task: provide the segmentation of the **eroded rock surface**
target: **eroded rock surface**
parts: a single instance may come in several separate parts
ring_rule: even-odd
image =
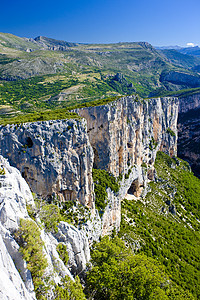
[[[127,193],[137,197],[145,193],[147,182],[154,179],[154,163],[157,151],[160,150],[172,156],[177,154],[177,131],[178,99],[169,97],[143,100],[135,96],[130,96],[119,99],[106,105],[78,109],[77,111],[85,120],[61,120],[30,123],[19,125],[9,125],[0,128],[0,152],[9,159],[10,163],[19,169],[33,191],[42,198],[58,198],[62,201],[74,200],[78,199],[80,203],[93,209],[91,214],[95,215],[94,206],[92,172],[92,167],[103,169],[111,173],[116,177],[121,176],[121,186],[118,195],[108,190],[108,204],[101,222],[101,231],[98,224],[94,233],[95,237],[91,237],[92,230],[86,225],[89,240],[96,240],[97,232],[104,234],[110,233],[114,227],[118,230],[120,225],[121,201]]]
[[[79,199],[82,204],[92,208],[93,202],[93,186],[92,179],[93,153],[86,130],[86,120],[56,120],[22,124],[23,125],[8,125],[0,128],[0,153],[9,160],[11,164],[19,169],[22,175],[28,183],[32,191],[42,198],[58,198],[62,201],[73,200]]]
[[[138,100],[136,96],[125,97],[106,105],[79,109],[78,113],[87,120],[87,128],[90,141],[94,151],[94,165],[98,168],[107,170],[117,177],[122,173],[126,174],[132,165],[140,165],[144,162],[151,165],[154,161],[157,150],[161,149],[168,154],[172,156],[176,154],[177,149],[176,142],[178,107],[178,98],[161,98],[145,100]],[[167,130],[169,128],[174,132],[174,136],[170,135]]]
[[[26,182],[22,177],[19,171],[15,168],[10,166],[6,159],[0,156],[0,276],[0,299],[15,300],[21,299],[28,300],[35,300],[34,288],[30,271],[27,269],[27,265],[19,251],[19,246],[12,235],[19,227],[20,219],[25,219],[33,221],[29,216],[27,210],[26,205],[35,206],[32,194]],[[88,242],[84,232],[82,232],[67,223],[63,222],[59,225],[58,237],[50,233],[46,233],[43,229],[41,232],[41,238],[44,243],[44,255],[47,259],[48,263],[48,267],[45,271],[45,276],[49,276],[55,283],[60,283],[61,279],[67,275],[73,280],[69,267],[73,272],[76,268],[80,273],[85,269],[90,257],[90,252]],[[66,266],[60,258],[58,253],[55,247],[61,242],[65,244],[69,253],[70,260],[69,262],[70,266]],[[41,222],[38,218],[37,222]],[[51,290],[50,293],[50,298],[51,300]]]

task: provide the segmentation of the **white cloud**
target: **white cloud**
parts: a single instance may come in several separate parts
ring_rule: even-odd
[[[193,43],[187,43],[187,47],[194,47],[197,46]]]

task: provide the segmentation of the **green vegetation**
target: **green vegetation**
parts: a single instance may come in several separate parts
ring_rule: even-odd
[[[100,243],[96,244],[91,255],[92,259],[91,260],[93,266],[87,274],[87,278],[86,293],[89,299],[117,299],[121,300],[130,299],[159,299],[193,299],[192,295],[188,292],[185,292],[170,280],[165,271],[165,267],[152,258],[148,257],[144,254],[134,254],[131,249],[126,247],[124,242],[120,239],[116,237],[112,240],[105,236]]]
[[[59,254],[60,258],[63,262],[66,266],[67,265],[69,258],[66,245],[61,243],[59,243],[56,248],[56,249]]]
[[[154,96],[152,97],[180,97],[182,98],[187,97],[200,93],[200,89],[199,87],[197,88],[193,88],[183,89],[176,91],[167,91],[162,88],[160,88],[156,90],[153,92]]]
[[[107,194],[106,189],[109,188],[116,193],[117,193],[119,189],[119,185],[117,181],[114,176],[108,173],[107,171],[98,169],[93,169],[93,174],[92,172],[94,184],[95,199],[95,203],[96,207],[99,211],[103,211],[105,208],[107,204]]]
[[[166,49],[160,51],[174,64],[180,67],[186,68],[187,69],[200,65],[200,59],[198,56],[194,56],[181,53],[173,49]]]
[[[199,254],[200,250],[199,237],[199,225],[198,221],[199,217],[200,180],[192,174],[187,163],[177,158],[172,159],[162,152],[158,152],[155,165],[157,177],[156,182],[151,182],[150,185],[151,190],[142,202],[138,201],[124,200],[122,203],[122,221],[119,236],[129,244],[131,248],[136,250],[140,253],[153,258],[165,266],[168,275],[178,287],[185,291],[189,290],[195,299],[199,299],[200,293],[198,278],[200,277],[199,268]]]
[[[51,120],[66,119],[81,119],[76,113],[70,112],[67,110],[56,110],[52,111],[38,112],[29,114],[21,115],[14,117],[10,118],[0,119],[0,125],[14,124],[18,124],[30,122],[45,121]]]
[[[5,175],[5,169],[4,168],[0,168],[0,175]]]
[[[173,137],[177,136],[176,135],[174,131],[170,128],[168,127],[166,131],[166,132],[172,136]]]
[[[152,137],[150,141],[149,148],[152,152],[153,149],[157,149],[156,148],[158,144],[153,137]]]
[[[54,295],[53,300],[86,300],[85,293],[84,295],[83,289],[78,276],[77,275],[74,282],[67,276],[64,278],[63,278],[61,283],[55,286],[53,291]]]
[[[125,175],[125,179],[128,179],[131,173],[132,169],[132,166],[128,171],[127,175],[126,173]]]
[[[20,221],[20,225],[18,230],[15,234],[15,238],[20,246],[20,251],[22,254],[24,259],[27,263],[27,267],[30,271],[32,275],[35,290],[37,299],[41,299],[45,294],[47,290],[47,287],[44,281],[44,273],[47,266],[47,260],[44,255],[43,250],[44,243],[40,237],[40,231],[38,227],[35,222],[29,220],[21,219]]]
[[[0,88],[0,98],[1,100],[0,104],[11,104],[15,107],[23,109],[23,105],[28,103],[34,105],[35,109],[38,105],[41,108],[48,108],[43,98],[43,102],[38,100],[42,97],[51,95],[52,97],[57,95],[61,91],[72,86],[77,84],[77,80],[69,79],[68,81],[60,80],[56,80],[52,82],[45,81],[45,79],[51,78],[53,76],[40,76],[24,80],[20,80],[11,82],[5,82]],[[24,106],[24,110],[26,110],[26,106]]]
[[[43,206],[42,206],[40,210],[39,214],[41,221],[42,222],[44,223],[46,231],[52,232],[56,233],[58,231],[57,226],[62,219],[62,217],[60,213],[60,210],[58,206],[53,204],[47,204]]]
[[[158,92],[177,89],[177,86],[165,86],[160,80],[160,76],[163,72],[176,71],[181,71],[192,75],[196,74],[185,66],[188,70],[184,70],[182,66],[174,65],[168,61],[148,43],[125,43],[94,45],[87,45],[70,43],[46,38],[41,40],[48,45],[62,45],[67,47],[67,51],[56,51],[42,50],[41,44],[33,43],[13,35],[0,33],[0,52],[5,54],[0,54],[0,105],[10,105],[13,110],[24,112],[29,112],[42,111],[48,109],[65,108],[99,99],[136,93],[143,97],[148,97],[149,93],[157,90],[158,82],[162,89]],[[24,52],[27,48],[35,51],[29,52]]]

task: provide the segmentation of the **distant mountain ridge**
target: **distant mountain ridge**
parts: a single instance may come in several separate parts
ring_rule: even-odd
[[[34,41],[38,43],[37,44],[41,45],[41,46],[50,50],[56,50],[63,51],[70,47],[74,47],[78,46],[78,43],[66,42],[67,41],[58,40],[50,38],[48,38],[43,36],[39,36],[35,38],[34,37]]]
[[[147,42],[134,42],[107,44],[83,44],[59,40],[42,36],[34,38],[22,38],[6,33],[0,33],[0,78],[3,82],[21,80],[39,76],[49,75],[65,77],[67,81],[71,78],[77,82],[76,95],[64,96],[64,99],[72,98],[77,100],[77,96],[82,101],[87,101],[87,99],[95,99],[112,95],[122,95],[134,93],[134,91],[143,97],[147,97],[157,95],[166,91],[175,91],[188,88],[200,87],[200,77],[199,73],[200,63],[200,57],[186,54],[179,52],[184,50],[178,46],[174,46],[177,50],[170,49],[160,50],[157,49]],[[120,74],[126,80],[120,81],[116,81],[116,74]],[[63,96],[60,96],[55,99],[63,99]],[[196,49],[194,53],[197,53],[198,47]],[[72,86],[67,85],[68,89]]]

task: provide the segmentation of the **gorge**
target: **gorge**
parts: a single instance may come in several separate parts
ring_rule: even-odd
[[[200,101],[199,74],[190,69],[198,64],[198,59],[191,60],[188,68],[183,54],[174,64],[169,59],[177,59],[177,53],[157,50],[147,42],[95,45],[71,43],[40,37],[33,40],[0,33],[0,91],[0,298],[4,300],[37,299],[47,300],[73,299],[78,300],[93,299],[97,300],[108,299],[184,299],[197,300],[200,296],[199,281],[199,214],[200,184],[199,179],[200,153],[199,124]]]

